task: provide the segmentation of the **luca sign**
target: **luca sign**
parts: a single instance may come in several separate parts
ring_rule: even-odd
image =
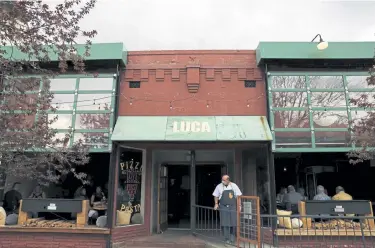
[[[185,132],[202,133],[209,133],[211,132],[211,128],[209,122],[205,121],[201,122],[202,121],[173,121],[172,132],[175,133]]]

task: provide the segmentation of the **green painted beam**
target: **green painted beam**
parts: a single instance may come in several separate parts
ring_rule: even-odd
[[[265,63],[268,60],[275,60],[273,59],[282,60],[296,60],[300,59],[302,60],[335,59],[345,60],[346,59],[371,59],[374,57],[375,47],[375,42],[329,42],[328,48],[324,50],[317,50],[317,42],[260,42],[256,50],[256,57],[258,65]]]
[[[90,52],[90,56],[86,57],[86,61],[105,60],[112,60],[121,61],[125,65],[127,61],[127,53],[124,49],[123,43],[96,43],[91,45]],[[10,46],[6,46],[4,47],[0,47],[0,50],[4,50],[6,52],[4,55],[5,58],[9,58],[11,55],[13,60],[18,60],[27,59],[27,55],[23,53],[14,47]],[[85,51],[85,44],[79,44],[75,46],[78,54],[83,55]],[[49,57],[51,61],[58,61],[58,55],[51,50]],[[37,61],[37,58],[31,58],[30,61]]]

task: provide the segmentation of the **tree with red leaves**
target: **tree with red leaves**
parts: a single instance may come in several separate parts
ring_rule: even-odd
[[[52,6],[42,1],[35,0],[29,1],[20,0],[18,1],[0,1],[0,91],[0,169],[4,174],[15,176],[19,178],[35,179],[42,183],[57,182],[61,176],[73,171],[77,178],[84,180],[85,176],[83,173],[76,173],[74,168],[79,165],[87,164],[89,160],[87,148],[80,141],[69,148],[70,133],[61,139],[56,138],[56,131],[49,126],[58,119],[48,119],[48,113],[55,110],[51,103],[53,96],[49,88],[49,79],[61,73],[73,70],[83,74],[85,68],[84,61],[85,57],[89,55],[91,40],[96,34],[96,30],[88,31],[81,30],[79,23],[90,11],[94,6],[97,0],[62,0],[62,3]],[[87,37],[84,54],[78,54],[75,42],[77,37]],[[58,63],[52,63],[51,57],[58,58]]]
[[[350,163],[357,164],[362,162],[368,160],[374,159],[375,153],[375,111],[371,110],[375,108],[375,96],[373,93],[367,94],[362,93],[355,97],[350,99],[350,102],[354,105],[366,111],[366,115],[353,121],[352,122],[352,142],[354,142],[357,148],[348,153],[348,157],[350,158]],[[369,77],[366,79],[368,86],[375,87],[375,59],[374,64],[370,67],[369,72]]]

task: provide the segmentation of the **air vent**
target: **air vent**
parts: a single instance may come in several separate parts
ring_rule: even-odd
[[[140,88],[140,81],[130,81],[129,84],[129,88]]]
[[[245,80],[244,83],[245,88],[255,88],[256,86],[256,81],[254,80]]]

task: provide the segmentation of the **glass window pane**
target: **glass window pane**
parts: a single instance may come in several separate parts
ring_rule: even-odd
[[[109,109],[111,104],[112,96],[111,94],[78,94],[77,110],[102,110]]]
[[[374,88],[375,86],[373,85],[368,85],[367,81],[366,80],[368,76],[346,76],[347,85],[348,89],[353,89],[370,88]]]
[[[75,133],[74,136],[74,143],[79,142],[77,141],[82,140],[83,144],[84,144],[91,147],[89,148],[94,148],[99,149],[108,148],[109,146],[109,134],[107,133]]]
[[[76,86],[76,79],[74,78],[53,78],[55,79],[50,79],[50,84],[49,82],[50,87],[50,91],[74,91]]]
[[[275,132],[276,149],[277,148],[288,148],[307,147],[311,147],[311,132]]]
[[[311,103],[313,107],[346,107],[346,102],[345,93],[343,92],[311,92]]]
[[[48,121],[52,121],[54,122],[50,124],[50,127],[54,129],[68,129],[72,127],[72,115],[70,114],[48,114]]]
[[[345,111],[314,111],[313,113],[313,117],[314,127],[317,128],[348,128],[348,121],[347,112]]]
[[[351,111],[351,114],[352,122],[354,126],[359,125],[362,121],[362,123],[366,123],[366,121],[371,117],[369,116],[375,113],[375,112],[366,111],[360,110],[362,111]]]
[[[120,154],[119,175],[119,183],[117,191],[116,216],[116,224],[119,226],[131,225],[136,224],[143,224],[143,218],[141,209],[143,208],[141,199],[143,186],[142,179],[144,171],[143,164],[143,155],[142,151],[128,150],[123,149]],[[164,190],[163,186],[160,190]]]
[[[343,78],[342,76],[309,76],[310,82],[310,86],[311,88],[322,89],[344,89]]]
[[[350,106],[355,107],[364,107],[364,106],[368,107],[372,107],[373,104],[375,104],[375,100],[374,95],[375,97],[375,92],[349,92],[349,100]]]
[[[74,98],[74,94],[55,94],[53,95],[52,104],[51,102],[52,107],[57,109],[58,110],[73,110]]]
[[[76,119],[75,128],[78,129],[98,129],[109,128],[110,118],[110,113],[105,113],[107,114],[78,114],[76,115]]]
[[[272,92],[272,106],[275,107],[306,107],[307,105],[307,92]]]
[[[274,120],[275,128],[310,128],[309,121],[309,112],[308,110],[302,111],[296,111],[292,110],[290,111],[275,111],[274,114]]]
[[[318,131],[316,132],[315,133],[315,141],[316,147],[347,147],[351,145],[350,140],[351,142],[351,137],[350,132],[340,132]]]
[[[271,87],[277,89],[287,88],[291,89],[306,88],[305,76],[272,76],[272,82]]]
[[[113,78],[80,78],[79,86],[79,90],[112,90],[113,84]]]

